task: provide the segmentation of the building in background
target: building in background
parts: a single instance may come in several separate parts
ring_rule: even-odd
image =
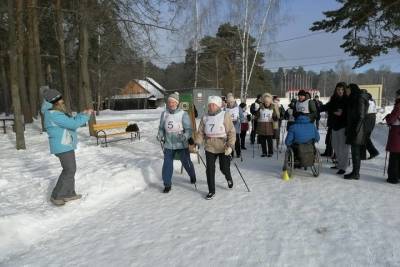
[[[164,106],[165,102],[164,101],[165,89],[158,83],[153,79],[149,77],[146,77],[145,80],[139,80],[137,79],[129,81],[120,91],[117,95],[112,96],[110,100],[110,108],[114,110],[144,109],[152,109]]]
[[[317,94],[320,98],[320,91],[316,89],[291,89],[287,91],[286,90],[285,97],[288,98],[290,100],[294,98],[297,99],[298,92],[301,90],[305,90],[305,91],[310,93],[312,98],[314,98]]]
[[[383,85],[381,84],[372,84],[368,85],[359,85],[359,88],[367,90],[372,96],[372,97],[375,101],[377,107],[382,107],[382,97]]]

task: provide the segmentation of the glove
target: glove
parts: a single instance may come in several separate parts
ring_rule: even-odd
[[[194,145],[195,143],[192,137],[191,136],[188,140],[188,144],[190,145]]]
[[[251,114],[247,115],[247,120],[250,121],[251,121],[251,115],[249,115]]]
[[[232,153],[232,148],[230,147],[225,147],[225,154],[226,156],[230,156]]]
[[[159,135],[156,136],[158,137],[156,137],[159,142],[163,142],[164,144],[164,137]]]

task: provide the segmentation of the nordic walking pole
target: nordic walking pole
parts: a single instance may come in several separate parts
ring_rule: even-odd
[[[385,161],[384,166],[383,176],[385,176],[386,170],[387,159],[388,151],[386,151]]]
[[[238,167],[236,163],[237,162],[234,162],[234,166],[235,166],[238,172],[246,187],[248,191],[249,193],[250,191],[250,190],[245,180]]]
[[[203,164],[206,169],[206,165],[203,159],[199,153],[200,152],[197,152],[198,156]]]

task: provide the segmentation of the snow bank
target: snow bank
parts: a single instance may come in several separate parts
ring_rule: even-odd
[[[158,126],[158,121],[161,109],[148,111],[130,111],[120,112],[108,111],[98,117],[98,121],[121,120],[127,120],[138,123],[139,127],[143,133],[143,138],[132,143],[125,141],[111,144],[108,148],[96,146],[95,138],[89,138],[87,128],[79,128],[78,133],[80,141],[76,154],[77,165],[76,182],[76,191],[83,194],[83,200],[68,203],[62,207],[54,207],[49,201],[50,194],[56,182],[61,169],[58,159],[49,154],[47,134],[40,134],[40,121],[26,127],[26,135],[27,151],[15,151],[14,146],[13,134],[0,135],[0,146],[7,152],[0,155],[1,168],[0,189],[0,262],[5,259],[8,255],[22,252],[28,247],[50,237],[61,228],[73,224],[110,206],[128,196],[142,191],[150,184],[158,181],[161,163],[161,156],[160,147],[154,143],[155,135],[154,128]]]

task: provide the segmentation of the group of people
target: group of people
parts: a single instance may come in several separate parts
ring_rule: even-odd
[[[303,90],[299,91],[297,100],[293,99],[286,111],[277,98],[268,93],[257,96],[256,100],[250,107],[250,113],[246,112],[246,103],[238,105],[233,95],[229,93],[225,101],[219,96],[209,96],[207,104],[207,109],[200,121],[198,129],[194,132],[188,113],[179,107],[179,93],[174,93],[168,96],[166,109],[161,115],[157,138],[162,144],[164,156],[162,171],[162,178],[164,185],[163,193],[169,193],[172,187],[173,161],[177,155],[190,178],[191,184],[196,184],[196,174],[189,152],[194,151],[200,146],[204,146],[206,161],[206,172],[208,188],[206,199],[212,199],[215,195],[215,163],[218,157],[220,169],[226,179],[228,188],[233,188],[233,181],[230,169],[231,160],[234,155],[241,158],[241,150],[245,148],[245,139],[251,123],[250,143],[254,145],[256,141],[261,144],[262,152],[261,157],[271,157],[274,151],[273,140],[277,140],[277,149],[279,144],[281,121],[287,120],[287,135],[285,141],[286,146],[318,142],[320,137],[318,132],[320,112],[326,112],[328,116],[327,123],[328,133],[326,138],[327,148],[325,154],[334,157],[336,164],[332,168],[338,169],[337,174],[344,175],[344,179],[360,179],[361,160],[366,158],[366,151],[369,151],[369,160],[379,155],[371,140],[371,134],[375,124],[376,107],[371,96],[355,84],[346,85],[342,82],[337,84],[333,94],[328,103],[324,104]],[[88,121],[93,110],[89,109],[74,116],[66,112],[61,93],[52,88],[43,93],[44,99],[42,110],[44,117],[44,124],[49,137],[50,151],[58,157],[63,169],[51,196],[51,202],[59,207],[69,201],[78,199],[82,196],[76,193],[74,177],[76,169],[75,154],[77,140],[76,129],[83,125]],[[397,90],[394,110],[384,118],[390,128],[386,150],[390,152],[387,183],[398,183],[400,176],[400,90]],[[350,149],[352,161],[352,172],[345,174],[348,165]]]

